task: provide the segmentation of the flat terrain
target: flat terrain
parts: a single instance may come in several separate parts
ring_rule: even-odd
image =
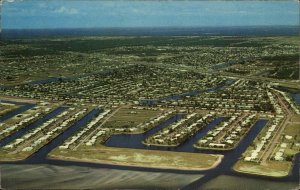
[[[0,103],[0,147],[0,161],[11,161],[22,160],[26,163],[60,162],[81,165],[91,163],[95,166],[142,168],[148,171],[170,169],[180,172],[199,172],[199,175],[187,175],[164,173],[141,173],[133,171],[113,171],[107,176],[103,176],[97,168],[83,169],[86,173],[79,173],[80,168],[70,167],[63,171],[64,167],[56,166],[24,166],[25,170],[37,174],[36,178],[22,179],[14,186],[6,175],[4,182],[10,186],[19,188],[23,182],[30,188],[46,187],[30,181],[39,179],[37,175],[45,172],[58,186],[66,182],[65,188],[71,187],[72,182],[84,179],[85,183],[77,185],[83,188],[103,187],[124,188],[144,187],[145,177],[148,181],[147,188],[179,188],[198,179],[207,189],[225,187],[224,182],[237,180],[247,172],[247,178],[242,178],[248,184],[252,183],[252,176],[266,176],[292,181],[288,186],[293,185],[298,174],[291,173],[296,154],[300,152],[300,104],[296,101],[300,91],[299,74],[299,36],[262,37],[240,36],[219,36],[207,35],[200,36],[79,37],[2,40],[0,48],[0,100],[12,101],[11,104]],[[15,172],[19,166],[4,165],[4,170],[14,176],[24,175],[23,171]],[[269,121],[259,133],[253,125],[262,118]],[[54,171],[61,176],[66,175],[63,180],[58,179]],[[235,164],[231,162],[230,158],[240,158]],[[210,183],[210,178],[217,184]],[[20,108],[24,111],[14,112]],[[277,187],[272,181],[272,187]],[[255,190],[255,184],[250,187]],[[223,164],[229,164],[222,168]]]
[[[0,80],[1,84],[18,84],[35,80],[45,79],[45,76],[54,77],[67,77],[88,74],[138,62],[159,63],[176,66],[180,64],[196,67],[201,67],[203,71],[208,67],[231,60],[233,64],[228,66],[226,71],[230,73],[250,74],[257,69],[264,72],[267,77],[283,79],[297,79],[298,74],[297,65],[298,56],[297,45],[298,37],[269,37],[201,36],[197,37],[94,37],[47,39],[41,39],[11,40],[3,41],[1,48],[3,62],[0,66],[2,73]],[[255,60],[248,63],[248,59],[254,59],[251,57],[257,57]],[[239,65],[243,67],[243,71],[239,70]],[[66,58],[70,62],[65,62]],[[247,64],[243,64],[246,60]]]
[[[289,175],[292,165],[292,161],[294,161],[294,155],[300,151],[300,138],[298,134],[300,134],[300,125],[295,123],[294,125],[289,123],[283,130],[281,134],[281,140],[276,142],[276,147],[270,150],[272,154],[268,156],[266,161],[262,162],[258,161],[259,162],[246,162],[242,160],[238,161],[234,168],[237,171],[245,173],[250,173],[260,175],[272,176],[277,177],[281,177]],[[283,161],[275,161],[275,155],[280,151],[282,152],[283,149],[285,157]],[[246,154],[254,150],[250,147],[245,153]],[[287,137],[291,137],[293,139],[287,139]],[[261,132],[264,133],[265,129]]]
[[[72,166],[59,166],[44,164],[42,165],[0,165],[2,173],[2,188],[21,189],[74,189],[74,186],[79,189],[108,189],[129,188],[156,189],[160,188],[167,189],[173,189],[182,187],[204,176],[200,174],[177,174],[171,173],[149,172],[124,170],[101,168],[96,168]]]
[[[116,112],[113,116],[109,118],[105,124],[102,126],[105,128],[126,128],[135,127],[139,124],[147,121],[156,116],[160,114],[162,112],[159,110],[142,110],[126,108],[122,108]]]
[[[114,148],[107,147],[101,146],[94,146],[96,147],[88,148],[84,147],[75,151],[68,151],[56,150],[50,154],[51,159],[52,158],[77,160],[81,160],[87,162],[106,163],[111,164],[133,166],[147,167],[176,169],[189,170],[203,170],[208,169],[217,165],[220,161],[222,159],[220,155],[199,154],[187,153],[164,151],[144,150],[136,149]]]
[[[235,166],[234,168],[235,170],[243,173],[247,173],[260,175],[276,177],[283,177],[288,175],[291,168],[291,162],[287,162],[269,161],[265,164],[263,165],[255,163],[251,163],[242,161],[239,161]]]

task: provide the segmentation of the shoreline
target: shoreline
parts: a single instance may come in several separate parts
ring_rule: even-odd
[[[285,172],[288,174],[282,175],[269,175],[266,173],[259,172],[249,171],[242,170],[237,168],[237,163],[231,168],[236,172],[249,175],[249,174],[251,175],[260,176],[271,177],[278,178],[282,178],[290,176],[292,173],[293,165],[294,161],[292,161],[290,167],[289,165],[288,171]]]
[[[216,157],[218,157],[216,161],[209,167],[203,168],[185,167],[159,166],[145,166],[140,164],[126,163],[122,163],[114,162],[99,160],[95,160],[83,159],[68,157],[53,155],[50,154],[47,158],[48,159],[53,160],[72,161],[85,163],[104,164],[115,166],[125,166],[141,168],[161,169],[169,169],[185,171],[205,171],[213,169],[217,167],[222,161],[224,157],[223,155],[219,155]]]
[[[238,169],[234,166],[233,169],[234,171],[240,173],[248,175],[262,176],[266,177],[281,178],[288,177],[290,173],[289,171],[287,175],[269,175],[258,172],[254,172],[246,171]]]

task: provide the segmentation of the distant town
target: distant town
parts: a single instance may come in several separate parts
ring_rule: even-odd
[[[228,172],[259,176],[267,176],[271,179],[288,178],[295,181],[297,176],[295,166],[300,149],[300,125],[299,38],[292,36],[269,37],[219,36],[205,36],[149,37],[94,37],[44,38],[9,40],[1,40],[0,55],[3,64],[0,65],[0,159],[1,163],[30,162],[44,163],[48,160],[57,160],[136,167],[207,172],[205,171]]]

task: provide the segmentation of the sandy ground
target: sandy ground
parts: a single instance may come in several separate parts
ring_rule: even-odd
[[[215,168],[216,167],[222,162],[223,156],[224,155],[220,155],[217,160],[212,166],[204,168],[200,168],[194,167],[195,168],[187,167],[175,167],[169,166],[171,167],[166,166],[164,167],[160,166],[158,167],[147,165],[145,165],[145,163],[140,164],[125,162],[112,162],[99,160],[83,159],[78,159],[70,157],[56,156],[51,155],[50,158],[51,159],[64,160],[68,161],[68,160],[81,162],[94,163],[106,164],[120,166],[132,166],[150,168],[168,169],[185,170],[203,171]]]
[[[248,173],[252,174],[268,176],[279,177],[284,177],[288,175],[289,173],[289,171],[281,171],[273,170],[269,168],[265,168],[261,166],[243,166],[245,167],[240,166],[238,169],[234,169],[237,171],[243,173]]]

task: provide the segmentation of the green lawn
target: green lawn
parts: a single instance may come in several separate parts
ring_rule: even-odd
[[[145,122],[161,113],[161,111],[153,110],[142,110],[127,108],[122,108],[106,122],[104,126],[106,128],[125,128],[134,127],[143,122]]]

